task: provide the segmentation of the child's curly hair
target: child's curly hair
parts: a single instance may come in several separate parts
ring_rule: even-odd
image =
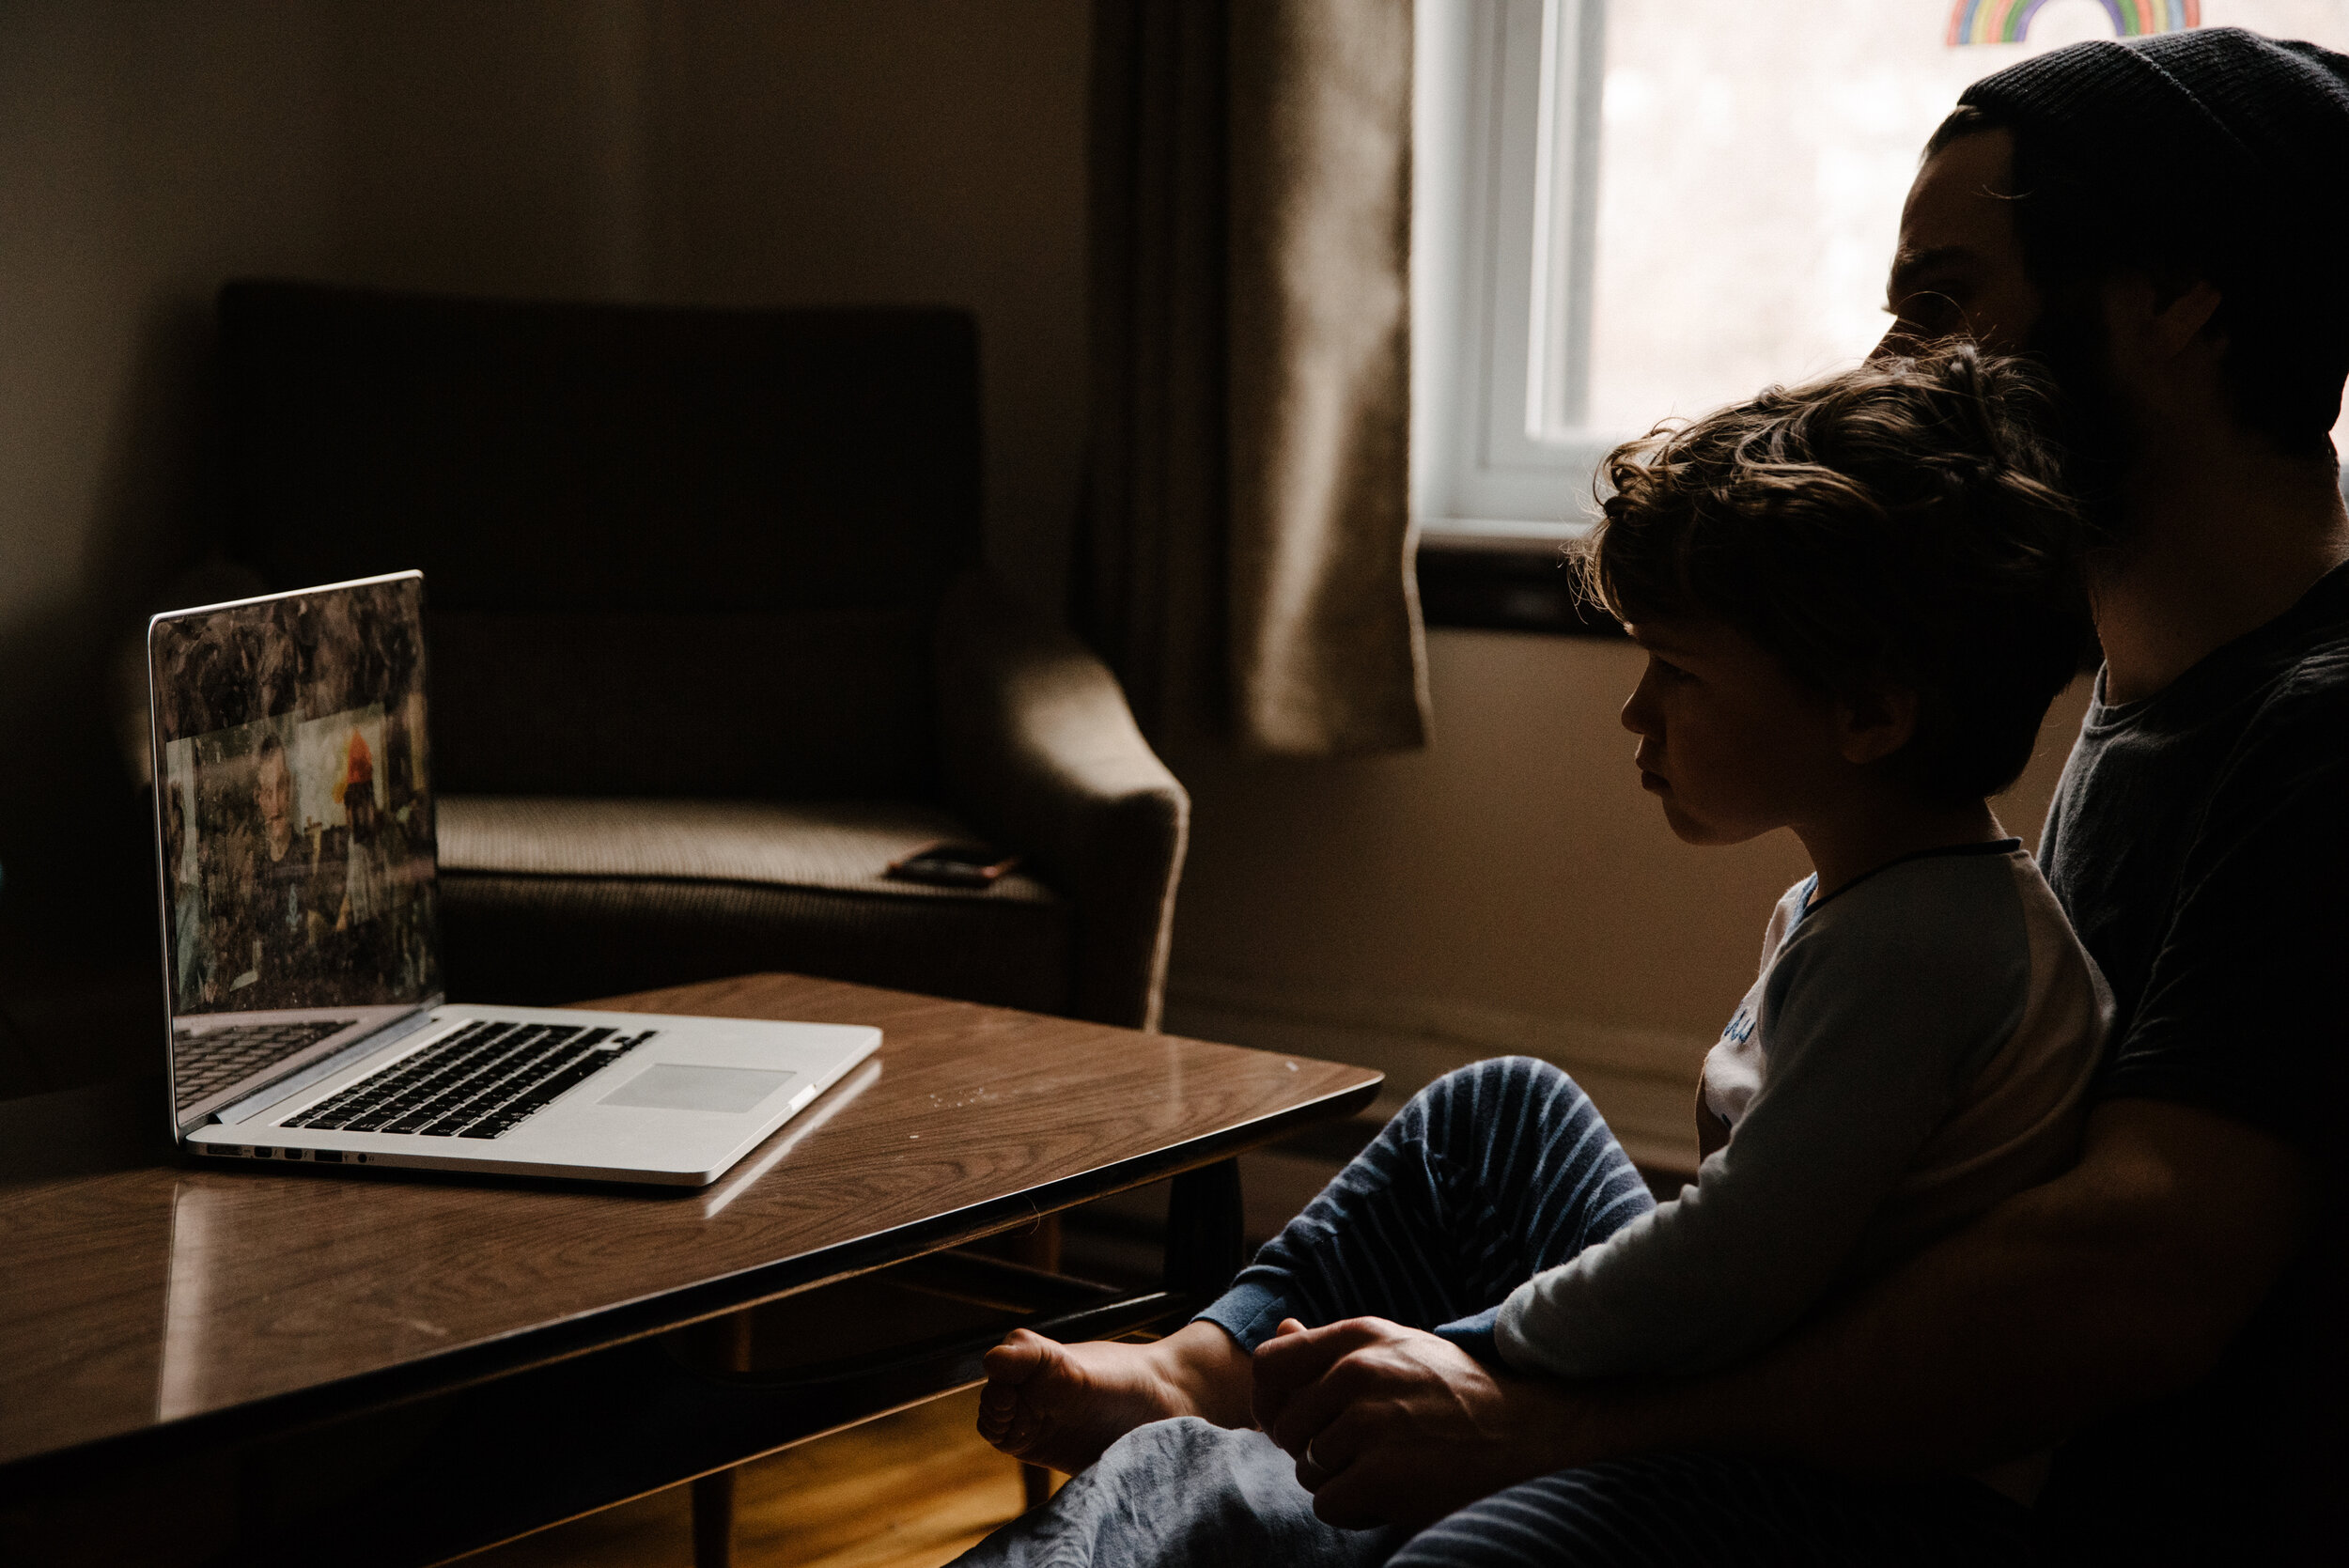
[[[2028,761],[2047,705],[2079,669],[2091,631],[2078,562],[2086,543],[2079,511],[2062,486],[2059,454],[2042,431],[2052,425],[2048,384],[2030,365],[1953,342],[1908,357],[1881,359],[1795,389],[1778,387],[1694,422],[1666,425],[1610,452],[1600,472],[1612,491],[1579,563],[1584,592],[1623,621],[1715,616],[1752,639],[1807,686],[1840,696],[1883,681],[1915,691],[1920,701],[1915,735],[1892,761],[1923,795],[1951,801],[1991,796],[2010,785]]]

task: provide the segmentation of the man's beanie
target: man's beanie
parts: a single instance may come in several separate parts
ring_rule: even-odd
[[[2305,428],[2316,398],[2337,413],[2341,380],[2349,370],[2349,57],[2308,42],[2270,39],[2238,28],[2208,28],[2129,40],[2083,42],[2028,59],[1971,85],[1959,99],[2016,131],[2019,176],[2027,160],[2045,186],[2031,221],[2045,233],[2069,232],[2071,252],[2174,260],[2202,267],[2225,298],[2219,325],[2248,352],[2251,363],[2230,363],[2247,417],[2279,412]]]

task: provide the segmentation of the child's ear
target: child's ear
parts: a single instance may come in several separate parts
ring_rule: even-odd
[[[1845,760],[1858,766],[1877,762],[1900,751],[1915,734],[1919,703],[1914,690],[1885,684],[1847,692],[1837,701],[1840,753]]]

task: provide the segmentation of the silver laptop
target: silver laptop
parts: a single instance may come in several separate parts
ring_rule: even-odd
[[[879,1048],[873,1027],[456,1004],[441,997],[421,573],[412,572],[156,615],[148,630],[149,682],[174,1135],[194,1153],[228,1159],[457,1169],[698,1187],[708,1185]]]

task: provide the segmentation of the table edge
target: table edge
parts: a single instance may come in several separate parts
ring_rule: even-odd
[[[1197,1169],[1263,1146],[1298,1126],[1353,1114],[1373,1103],[1385,1075],[1361,1068],[1368,1079],[1196,1139],[991,1200],[712,1280],[620,1302],[366,1373],[83,1441],[0,1459],[0,1502],[54,1484],[90,1466],[154,1462],[189,1448],[227,1443],[387,1409],[603,1350],[738,1310],[807,1291],[1007,1230],[1024,1221]]]

